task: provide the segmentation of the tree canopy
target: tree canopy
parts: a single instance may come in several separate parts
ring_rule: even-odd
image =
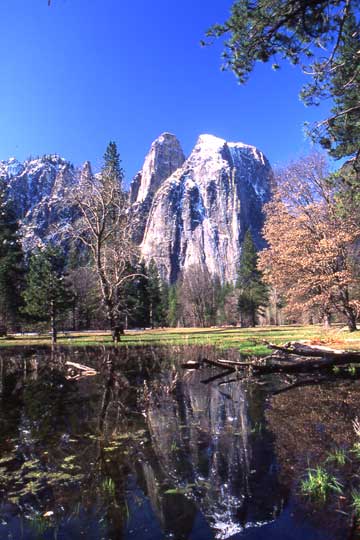
[[[256,63],[272,61],[273,70],[279,69],[282,59],[301,67],[304,73],[310,76],[310,81],[302,88],[301,97],[306,105],[317,105],[324,99],[332,98],[333,106],[330,117],[318,122],[311,131],[313,139],[320,143],[334,158],[349,157],[356,157],[356,168],[360,170],[359,142],[360,138],[360,45],[360,0],[236,0],[232,7],[229,19],[223,24],[216,24],[207,32],[207,36],[212,38],[225,37],[224,68],[233,70],[241,83],[246,82]]]
[[[286,310],[294,317],[306,313],[326,318],[333,312],[341,313],[346,319],[350,331],[356,330],[356,320],[360,305],[356,292],[360,283],[356,265],[359,255],[358,239],[360,231],[355,215],[341,215],[338,210],[335,194],[328,181],[328,172],[323,158],[316,153],[289,165],[288,167],[278,172],[276,179],[277,183],[273,199],[265,207],[266,216],[264,235],[269,247],[261,252],[259,266],[263,273],[267,283],[283,295],[287,303]]]
[[[26,287],[24,294],[25,305],[23,311],[39,321],[51,321],[52,339],[54,344],[57,339],[57,318],[60,313],[66,311],[71,305],[73,298],[64,270],[65,264],[64,256],[59,249],[53,247],[49,244],[44,250],[38,249],[31,255]]]

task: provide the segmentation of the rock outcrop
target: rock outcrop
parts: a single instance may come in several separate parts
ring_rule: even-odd
[[[260,234],[263,222],[262,206],[269,200],[270,194],[271,167],[262,153],[254,147],[240,143],[231,143],[211,135],[201,135],[188,159],[170,177],[163,181],[153,198],[141,244],[141,253],[145,260],[154,259],[163,278],[171,282],[175,282],[180,273],[193,265],[205,266],[213,274],[217,274],[222,281],[231,281],[235,279],[241,252],[241,246],[246,230],[250,229],[256,244],[260,249],[264,244]]]

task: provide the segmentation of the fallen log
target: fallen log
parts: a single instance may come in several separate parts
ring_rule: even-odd
[[[339,350],[323,346],[314,346],[298,342],[290,342],[282,346],[280,346],[264,340],[264,342],[270,349],[278,351],[286,355],[290,355],[294,354],[298,356],[327,358],[331,357],[340,358],[338,357],[345,358],[350,362],[360,361],[360,352]]]
[[[217,361],[220,365],[225,366],[244,367],[253,365],[253,362],[248,362],[250,361],[245,362],[241,361],[237,361],[222,359],[218,359]]]
[[[197,369],[205,364],[221,369],[222,371],[209,378],[201,381],[206,384],[228,375],[236,371],[242,373],[246,376],[253,375],[263,375],[277,373],[285,373],[294,374],[308,372],[321,372],[332,371],[334,367],[346,366],[350,364],[360,364],[360,352],[331,349],[331,348],[323,346],[313,346],[305,343],[297,342],[290,342],[283,345],[277,345],[263,340],[266,344],[274,353],[262,358],[253,357],[252,359],[245,361],[228,360],[224,359],[212,360],[205,358],[200,359],[196,362],[190,361],[181,366],[186,369]]]
[[[215,360],[217,361],[206,359],[208,358],[204,358],[203,357],[202,362],[209,365],[222,368],[233,367],[231,368],[241,367],[245,367],[252,366],[254,362],[249,362],[233,361],[229,360],[229,361],[223,359]]]

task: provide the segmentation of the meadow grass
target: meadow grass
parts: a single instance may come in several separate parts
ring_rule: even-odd
[[[342,327],[336,326],[329,330],[317,325],[302,326],[290,325],[288,326],[274,326],[250,328],[227,327],[207,328],[170,328],[138,331],[134,330],[127,331],[121,339],[120,346],[200,345],[211,345],[221,349],[235,348],[244,354],[264,355],[268,354],[269,350],[263,340],[270,341],[276,344],[282,344],[289,341],[306,340],[315,343],[327,344],[336,348],[352,350],[360,350],[360,331],[350,333]],[[78,332],[58,333],[58,344],[78,347],[99,345],[112,346],[110,332]],[[50,337],[47,333],[42,335],[19,335],[0,338],[0,346],[6,347],[23,346],[50,345]]]

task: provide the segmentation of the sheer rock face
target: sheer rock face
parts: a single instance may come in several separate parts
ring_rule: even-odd
[[[211,135],[201,135],[191,154],[181,167],[162,183],[153,197],[140,250],[145,260],[155,259],[162,277],[173,283],[182,271],[193,265],[206,266],[212,274],[217,274],[222,281],[234,281],[241,252],[241,246],[246,230],[250,228],[255,242],[259,248],[264,245],[260,233],[263,223],[262,206],[269,200],[270,190],[271,168],[263,154],[254,147],[240,143],[231,143]]]
[[[146,223],[154,195],[163,182],[180,167],[184,164],[185,158],[179,142],[175,136],[169,133],[163,133],[153,142],[144,162],[142,169],[136,175],[130,185],[130,202],[132,205],[131,210],[133,218],[133,231],[135,240],[139,245],[143,239]]]

